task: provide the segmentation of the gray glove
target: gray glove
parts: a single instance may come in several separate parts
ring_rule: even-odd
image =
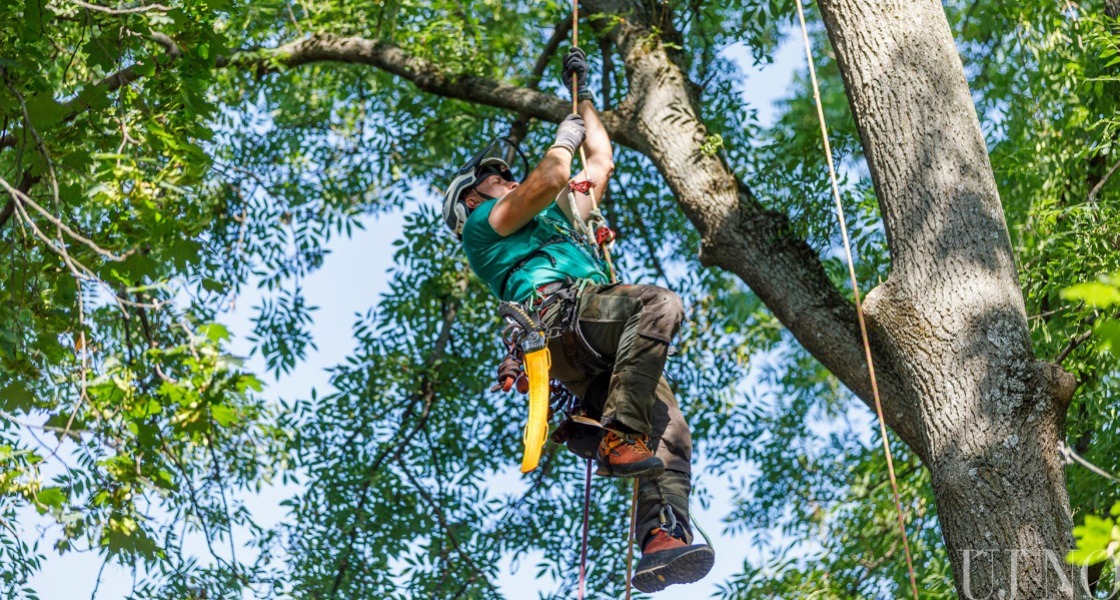
[[[570,151],[574,155],[583,142],[586,134],[584,120],[579,114],[571,114],[564,119],[559,125],[556,136],[556,141],[552,147],[562,147]]]
[[[592,93],[588,90],[587,83],[589,67],[584,51],[577,47],[573,47],[565,57],[562,62],[563,66],[562,74],[563,84],[565,88],[571,88],[573,75],[577,80],[577,86],[576,95],[579,100],[594,100]]]

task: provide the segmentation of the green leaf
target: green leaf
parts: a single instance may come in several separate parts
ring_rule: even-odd
[[[68,115],[68,109],[56,100],[50,92],[44,92],[31,97],[26,100],[28,115],[33,126],[40,132],[59,122]]]
[[[1098,282],[1090,282],[1074,285],[1063,290],[1060,295],[1066,300],[1081,300],[1090,306],[1104,309],[1120,302],[1120,290],[1113,286]]]
[[[45,487],[41,489],[36,493],[35,498],[36,507],[40,514],[44,514],[51,509],[61,509],[66,498],[65,494],[61,488],[52,486],[53,487]]]
[[[24,23],[30,33],[35,34],[41,33],[45,21],[44,17],[43,6],[47,3],[43,0],[25,0]],[[45,16],[49,19],[50,13]]]
[[[235,410],[226,405],[211,405],[211,412],[212,416],[217,423],[223,427],[227,427],[239,421],[239,417]]]
[[[263,384],[255,375],[249,374],[243,374],[238,379],[238,383],[242,390],[247,388],[257,392],[261,392],[263,388]]]
[[[210,323],[199,327],[199,333],[206,337],[212,342],[216,344],[222,341],[230,339],[230,334],[228,328],[219,323]]]
[[[0,409],[9,412],[15,412],[26,411],[34,406],[35,397],[30,388],[28,388],[24,382],[17,380],[12,381],[0,388]]]
[[[1076,549],[1068,553],[1067,561],[1071,563],[1086,566],[1098,563],[1108,559],[1111,555],[1110,545],[1115,538],[1120,543],[1120,528],[1115,527],[1112,519],[1102,519],[1093,515],[1086,515],[1084,525],[1075,527],[1073,531],[1076,541]]]
[[[1096,337],[1096,348],[1103,352],[1110,352],[1115,356],[1120,357],[1120,321],[1114,320],[1103,322],[1096,327],[1094,333]]]

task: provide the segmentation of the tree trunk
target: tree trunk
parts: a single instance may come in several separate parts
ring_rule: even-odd
[[[874,406],[854,306],[833,284],[825,272],[815,251],[793,233],[786,215],[764,208],[748,187],[739,181],[721,155],[702,151],[707,136],[694,86],[687,76],[686,59],[669,46],[649,41],[665,35],[671,43],[675,32],[647,4],[630,0],[585,0],[581,3],[588,11],[622,16],[618,22],[602,20],[600,34],[612,38],[626,67],[628,94],[616,112],[626,117],[610,134],[651,159],[686,215],[701,235],[701,258],[705,264],[720,267],[740,277],[805,348],[869,406]],[[917,416],[906,401],[888,357],[877,351],[875,358],[887,424],[921,456],[917,441]]]
[[[937,1],[822,0],[821,9],[838,59],[881,206],[892,259],[892,275],[868,296],[867,313],[920,415],[921,440],[961,598],[1073,599],[1086,596],[1075,571],[1063,559],[1072,544],[1069,504],[1058,446],[1064,435],[1065,412],[1074,388],[1072,376],[1034,358],[1009,236],[975,108],[942,6]]]

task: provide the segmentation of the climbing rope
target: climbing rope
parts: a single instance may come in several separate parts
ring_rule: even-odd
[[[592,476],[592,459],[588,458],[586,461],[586,472],[584,502],[582,524],[582,538],[579,579],[578,588],[578,596],[579,600],[583,600],[584,596],[586,579],[586,565],[588,552],[589,522]]]
[[[901,502],[879,393],[856,273],[845,218],[829,141],[827,128],[803,9],[802,0],[796,0],[796,6],[804,43],[809,70],[834,200],[843,240],[861,335],[869,371],[870,381],[892,488],[908,571],[911,588],[915,600],[919,598],[914,569],[905,526],[904,513]]]
[[[591,198],[592,208],[589,214],[592,218],[592,223],[597,221],[599,225],[594,229],[589,229],[589,235],[598,247],[607,266],[611,283],[616,283],[617,277],[610,254],[609,244],[614,240],[614,233],[606,226],[598,207],[598,203],[594,190],[595,183],[591,178],[591,174],[585,151],[582,144],[579,148],[580,160],[587,178],[581,182],[571,182],[570,186],[572,190],[586,194]],[[578,48],[578,19],[579,13],[578,0],[572,0],[572,48]],[[578,114],[578,76],[573,73],[571,85],[572,109],[572,114]],[[577,210],[572,211],[581,224],[582,222]]]
[[[639,489],[639,479],[634,477],[631,505],[630,525],[628,529],[627,548],[626,594],[626,600],[631,600],[632,579],[633,565],[633,551],[635,543],[637,522],[636,508],[637,504]]]
[[[591,460],[588,458],[585,488],[581,558],[578,586],[578,598],[583,600],[586,583],[586,560],[588,548],[588,535],[590,503],[591,471]],[[602,220],[594,190],[594,186],[584,148],[580,144],[579,153],[586,179],[581,182],[572,182],[571,190],[586,194],[591,198],[592,208],[590,214]],[[635,479],[631,507],[631,525],[628,535],[628,546],[626,588],[626,599],[630,600],[633,551],[636,523],[636,511],[639,481]],[[617,282],[617,277],[610,254],[609,245],[614,238],[613,233],[603,225],[596,230],[592,231],[595,245],[597,244],[608,268],[611,283]],[[579,13],[578,0],[572,0],[572,47],[578,49]],[[572,114],[578,114],[578,76],[573,73],[571,85]],[[573,216],[582,224],[582,220],[576,207],[572,207]]]

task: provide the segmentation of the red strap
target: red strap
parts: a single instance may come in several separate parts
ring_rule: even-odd
[[[616,239],[616,235],[614,231],[607,227],[600,227],[595,231],[596,244],[601,246],[612,243]]]
[[[580,193],[587,194],[591,188],[595,187],[595,181],[588,179],[581,182],[577,182],[573,180],[569,182],[569,189]]]

